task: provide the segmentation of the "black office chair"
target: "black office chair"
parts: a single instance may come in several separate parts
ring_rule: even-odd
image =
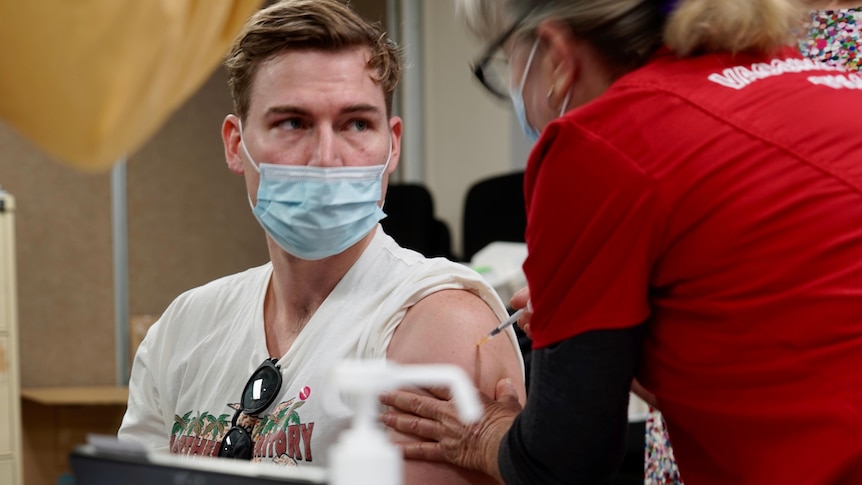
[[[496,241],[524,242],[524,234],[526,226],[526,215],[523,191],[524,173],[519,172],[495,176],[478,181],[469,188],[465,201],[463,216],[463,247],[461,256],[464,261],[468,261],[480,250],[490,243]]]
[[[390,184],[387,190],[386,201],[384,205],[384,211],[388,216],[381,221],[384,230],[397,242],[402,246],[416,251],[427,257],[445,257],[449,259],[454,259],[451,247],[451,236],[448,226],[442,221],[435,218],[433,200],[430,193],[425,186],[417,184]]]

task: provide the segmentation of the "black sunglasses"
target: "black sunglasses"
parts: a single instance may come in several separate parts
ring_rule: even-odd
[[[231,428],[224,437],[218,451],[218,457],[248,460],[252,458],[254,443],[251,437],[251,430],[236,424],[241,413],[254,417],[272,404],[278,394],[282,384],[282,377],[279,366],[277,366],[278,359],[267,359],[255,370],[245,385],[240,402],[240,407],[233,416]]]
[[[503,100],[509,100],[508,76],[504,76],[489,67],[494,58],[494,55],[509,39],[517,30],[523,22],[532,12],[531,9],[521,16],[485,50],[484,54],[476,61],[471,64],[471,68],[474,75],[488,92]]]

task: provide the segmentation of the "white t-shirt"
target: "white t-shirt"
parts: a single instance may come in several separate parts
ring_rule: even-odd
[[[253,426],[254,459],[292,465],[326,466],[328,449],[349,425],[350,409],[327,383],[331,367],[346,358],[384,359],[391,337],[408,309],[429,294],[445,289],[468,289],[482,298],[502,321],[507,316],[504,304],[478,274],[462,265],[440,258],[428,259],[415,252],[402,248],[379,228],[371,243],[310,319],[285,355],[278,356],[283,382],[278,398],[255,419],[241,414],[239,422]],[[272,271],[270,263],[211,282],[180,295],[154,324],[137,351],[130,380],[128,408],[118,434],[121,439],[141,442],[154,449],[192,455],[213,455],[230,427],[244,387],[254,370],[268,357],[262,307]],[[517,339],[510,327],[508,335],[519,357]]]

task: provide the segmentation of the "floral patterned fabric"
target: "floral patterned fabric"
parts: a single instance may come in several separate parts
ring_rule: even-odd
[[[645,427],[645,485],[682,485],[682,484],[670,441],[662,415],[657,409],[650,407],[649,413]]]
[[[812,11],[810,21],[806,26],[807,36],[798,42],[803,55],[812,59],[819,60],[834,66],[841,66],[850,71],[860,71],[859,51],[860,27],[857,20],[862,14],[862,6],[857,8]]]

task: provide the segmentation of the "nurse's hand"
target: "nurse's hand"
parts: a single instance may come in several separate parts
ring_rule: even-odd
[[[526,307],[526,311],[520,317],[517,324],[525,333],[531,339],[530,322],[533,312],[532,306],[530,300],[530,292],[529,287],[524,287],[515,293],[510,300],[509,305],[516,310]]]
[[[483,472],[501,482],[497,456],[501,441],[521,409],[514,386],[507,378],[497,382],[495,400],[479,393],[485,411],[478,422],[467,425],[460,421],[449,390],[444,388],[433,388],[427,389],[431,396],[407,390],[388,391],[380,395],[380,403],[392,407],[381,416],[385,425],[404,434],[415,436],[425,441],[398,443],[407,459],[447,462],[456,466]]]

